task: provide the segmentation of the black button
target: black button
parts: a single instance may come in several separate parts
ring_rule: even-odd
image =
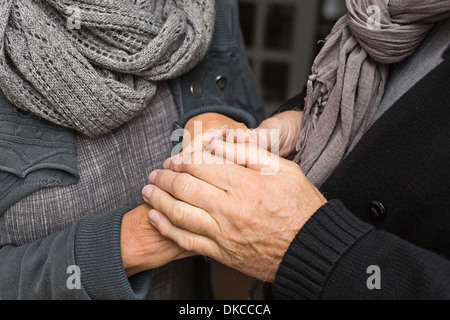
[[[376,200],[374,200],[370,202],[370,213],[372,217],[376,219],[380,219],[384,217],[386,213],[386,210],[383,204],[380,202]]]
[[[190,87],[191,94],[196,98],[200,98],[201,97],[203,92],[201,84],[198,82],[196,81],[192,83]]]
[[[216,77],[215,82],[216,80],[216,85],[218,86],[220,90],[223,90],[226,86],[228,81],[226,77],[219,75],[220,76]]]

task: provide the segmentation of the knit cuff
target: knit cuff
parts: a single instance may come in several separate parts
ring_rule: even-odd
[[[319,299],[322,291],[332,270],[341,257],[347,252],[352,245],[373,229],[373,227],[361,221],[348,211],[340,200],[331,200],[317,211],[301,229],[287,251],[279,267],[275,280],[273,289],[274,297],[278,299]]]
[[[174,129],[184,129],[185,126],[190,119],[201,114],[210,113],[218,113],[227,116],[235,121],[244,123],[249,129],[254,129],[258,127],[258,122],[253,114],[243,109],[236,107],[221,105],[217,106],[209,106],[197,108],[183,115],[179,120],[174,123]]]
[[[122,220],[123,216],[130,209],[123,209],[118,211],[103,215],[94,215],[83,218],[79,224],[75,238],[74,250],[75,262],[80,269],[80,277],[83,288],[91,299],[126,300],[143,299],[146,295],[149,289],[151,280],[151,271],[142,272],[128,279],[124,269],[121,254],[121,246],[120,241]]]

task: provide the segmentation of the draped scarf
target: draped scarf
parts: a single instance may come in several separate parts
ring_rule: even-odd
[[[320,186],[337,166],[351,151],[368,129],[379,107],[383,97],[390,64],[402,61],[414,53],[436,22],[450,16],[450,0],[346,0],[347,14],[339,19],[326,39],[323,47],[313,63],[312,72],[307,82],[307,92],[303,117],[303,127],[296,147],[297,153],[295,158],[308,178],[316,187]]]
[[[0,87],[7,98],[19,108],[29,111],[55,124],[71,128],[90,137],[107,133],[138,115],[151,101],[155,94],[158,82],[174,78],[194,67],[206,53],[212,38],[215,18],[214,0],[82,0],[76,1],[62,0],[0,0]]]

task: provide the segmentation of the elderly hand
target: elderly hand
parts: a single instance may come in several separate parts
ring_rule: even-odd
[[[214,140],[209,147],[210,152],[199,150],[192,153],[190,163],[186,163],[186,157],[175,156],[164,162],[164,170],[157,170],[151,173],[149,178],[150,184],[143,189],[143,198],[155,209],[149,212],[149,220],[161,234],[177,243],[184,250],[211,257],[219,262],[260,280],[273,281],[279,265],[288,247],[298,232],[306,222],[326,201],[322,195],[307,179],[297,164],[274,155],[252,144],[234,144],[219,140]],[[273,174],[260,174],[264,172]]]
[[[152,208],[145,203],[128,212],[124,216],[122,221],[121,236],[121,252],[124,269],[128,277],[143,271],[157,268],[166,264],[172,261],[194,255],[195,253],[187,252],[181,248],[169,239],[161,236],[160,232],[148,223],[148,213]]]

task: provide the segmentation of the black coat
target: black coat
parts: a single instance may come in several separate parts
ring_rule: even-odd
[[[300,231],[288,250],[279,268],[273,289],[275,298],[345,299],[450,299],[450,46],[444,54],[444,61],[406,93],[372,126],[347,158],[346,158],[320,188],[329,202],[315,214]],[[279,110],[286,110],[296,105],[295,99]],[[380,289],[372,288],[374,284],[380,285]]]

